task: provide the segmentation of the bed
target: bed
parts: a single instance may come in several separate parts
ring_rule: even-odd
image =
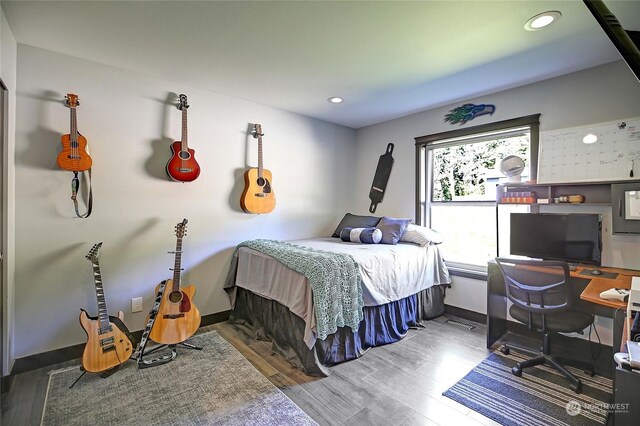
[[[255,339],[272,341],[274,351],[309,375],[325,376],[330,373],[326,367],[362,356],[369,348],[395,342],[403,338],[409,329],[421,326],[421,320],[434,318],[444,313],[444,291],[451,281],[438,245],[420,245],[401,242],[397,244],[359,244],[328,237],[283,242],[270,242],[266,240],[254,240],[240,244],[235,251],[225,285],[232,305],[230,321]],[[289,250],[305,250],[327,254],[320,257],[340,256],[353,260],[357,273],[357,282],[352,293],[344,292],[344,303],[351,304],[356,317],[339,318],[327,327],[324,314],[320,311],[339,303],[330,297],[328,302],[317,298],[317,284],[315,278],[295,270],[301,268],[289,264]],[[274,244],[285,253],[284,261],[279,253],[268,255],[262,247],[254,242]],[[340,267],[325,266],[323,274],[332,275],[320,286],[329,285],[338,279],[333,275]],[[346,288],[344,283],[336,286],[338,293]],[[352,274],[346,274],[348,280],[352,279]]]

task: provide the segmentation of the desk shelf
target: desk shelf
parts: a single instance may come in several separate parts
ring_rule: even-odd
[[[559,203],[563,205],[575,205],[579,204],[588,205],[611,205],[611,183],[586,183],[556,184],[539,184],[517,183],[508,183],[496,186],[496,200],[497,204],[514,204],[512,203],[502,203],[501,200],[506,192],[535,192],[537,198],[545,198],[549,200],[549,205],[554,204],[553,199],[558,197],[572,195],[581,195],[585,198],[585,203]],[[530,203],[523,203],[530,205],[546,205],[548,204]]]

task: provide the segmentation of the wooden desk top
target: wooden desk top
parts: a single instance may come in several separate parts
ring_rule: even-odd
[[[631,280],[632,276],[640,276],[640,271],[620,268],[602,267],[597,267],[589,265],[579,265],[576,271],[571,272],[572,277],[591,279],[590,282],[581,294],[580,298],[586,301],[613,308],[621,308],[626,309],[628,303],[619,301],[602,299],[599,294],[611,288],[631,289]],[[579,273],[584,269],[590,270],[593,269],[599,269],[605,272],[617,273],[618,275],[615,279],[607,278],[601,276]]]

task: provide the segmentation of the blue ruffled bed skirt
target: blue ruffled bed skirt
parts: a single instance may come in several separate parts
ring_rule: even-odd
[[[435,286],[403,299],[378,306],[364,307],[364,319],[355,333],[350,327],[342,327],[324,340],[317,340],[313,349],[309,349],[303,341],[305,322],[278,302],[264,298],[244,289],[237,287],[236,302],[230,317],[230,322],[237,325],[255,339],[272,341],[275,352],[285,357],[290,362],[309,375],[327,376],[329,372],[327,367],[362,356],[370,348],[396,342],[402,339],[407,333],[409,329],[421,326],[421,320],[433,318],[444,313],[444,302],[445,286]]]

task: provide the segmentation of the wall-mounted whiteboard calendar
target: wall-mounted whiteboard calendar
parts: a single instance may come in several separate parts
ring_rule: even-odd
[[[565,183],[640,179],[640,118],[634,118],[599,124],[545,132],[540,135],[538,166],[538,183]],[[596,135],[598,139],[595,143],[585,144],[582,139],[589,133]]]

